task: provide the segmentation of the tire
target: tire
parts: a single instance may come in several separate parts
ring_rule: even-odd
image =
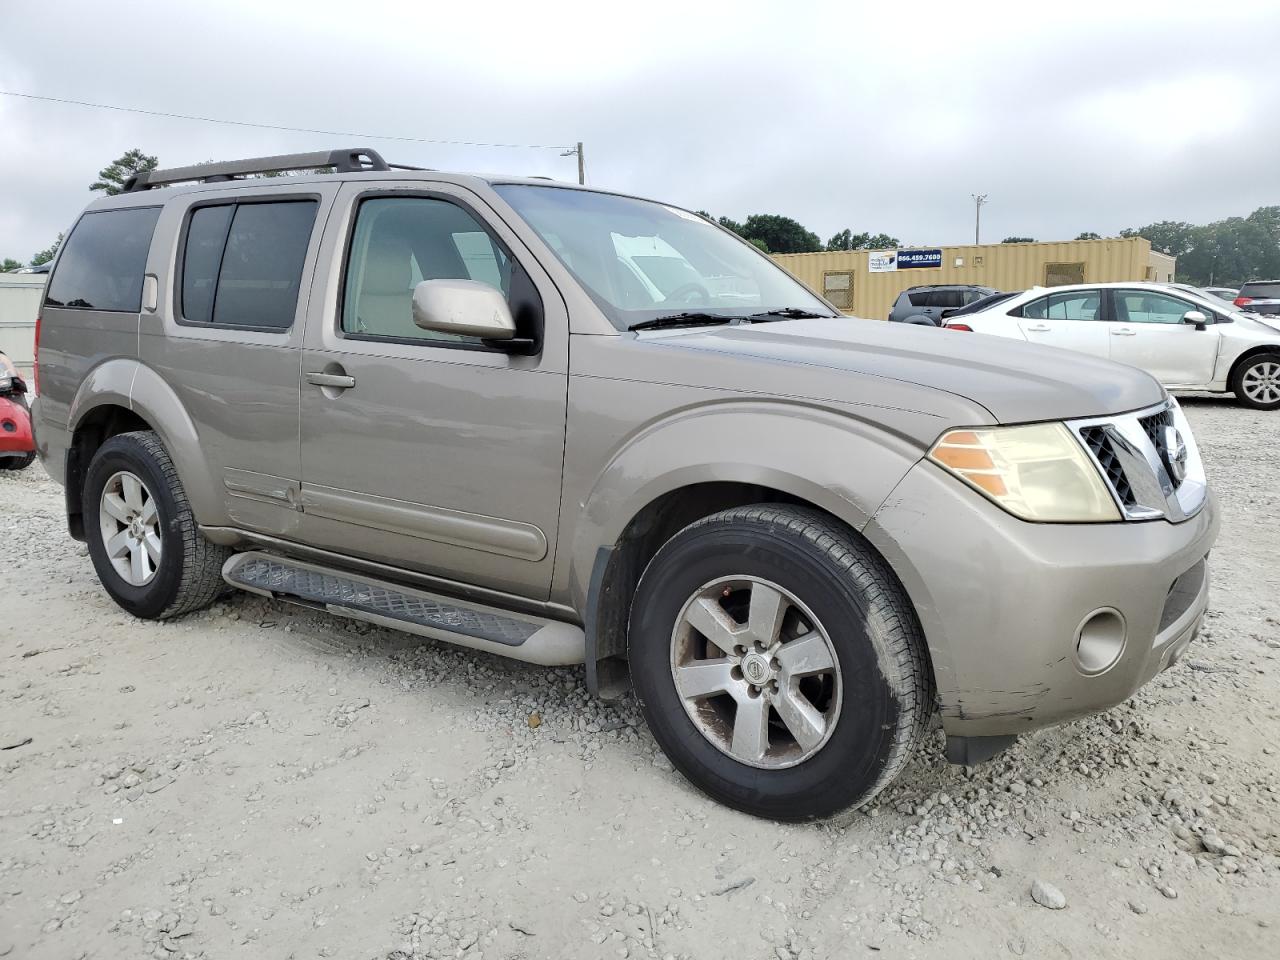
[[[1232,373],[1230,387],[1241,405],[1255,409],[1266,410],[1280,409],[1280,353],[1264,353],[1249,357],[1240,363]]]
[[[782,821],[802,821],[828,817],[866,803],[895,778],[910,757],[933,711],[933,687],[922,630],[905,592],[883,559],[851,529],[812,508],[763,504],[727,510],[687,526],[660,549],[645,570],[635,595],[630,622],[630,668],[640,707],[655,738],[675,767],[696,786],[726,805],[754,815]],[[760,664],[745,656],[729,672],[739,686],[703,699],[680,694],[699,687],[679,677],[720,676],[733,657],[720,655],[726,640],[713,647],[709,632],[690,626],[689,616],[704,621],[694,606],[716,603],[738,630],[755,631],[750,597],[764,587],[761,623],[769,623],[770,591],[782,593],[787,605],[771,668],[777,670],[795,636],[824,638],[826,654],[801,661],[808,670],[830,660],[831,672],[794,681],[799,672],[778,674],[765,686],[766,752],[758,754],[750,731],[743,737],[746,759],[736,754],[738,721],[745,703],[749,720],[757,718],[755,699],[746,687],[748,667],[760,677]],[[811,745],[805,745],[781,712],[787,689],[802,691],[810,708],[825,719],[806,728]],[[696,674],[683,672],[690,665],[707,670]]]
[[[205,607],[228,589],[221,576],[221,567],[232,551],[208,542],[199,531],[174,465],[157,435],[149,430],[111,436],[96,452],[87,469],[83,492],[84,525],[89,553],[101,583],[116,603],[133,615],[145,619],[167,619]],[[108,514],[103,495],[109,483],[118,491],[115,510],[132,484],[126,478],[131,476],[140,482],[144,513],[130,510],[158,544],[158,560],[142,560],[144,567],[150,562],[151,576],[135,576],[136,583],[128,578],[139,571],[132,566],[133,550],[114,560],[109,556],[105,527],[124,526],[124,522]],[[130,569],[128,574],[120,572],[118,561]],[[153,503],[154,515],[145,512],[147,503]]]
[[[19,471],[27,468],[34,462],[36,455],[34,451],[20,456],[10,456],[0,457],[0,470]]]

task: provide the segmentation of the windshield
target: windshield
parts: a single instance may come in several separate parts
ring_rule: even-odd
[[[643,321],[690,312],[733,318],[792,308],[827,316],[838,315],[763,254],[695,214],[654,202],[587,191],[544,186],[505,184],[494,189],[533,227],[616,327],[623,330]]]

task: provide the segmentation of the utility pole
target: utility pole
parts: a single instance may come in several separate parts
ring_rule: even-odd
[[[560,156],[565,157],[576,155],[578,168],[578,181],[580,185],[585,185],[585,165],[583,149],[583,142],[578,141],[575,148],[563,152]]]
[[[981,207],[988,202],[988,195],[984,195],[970,194],[975,203],[975,245],[980,245],[980,225]]]

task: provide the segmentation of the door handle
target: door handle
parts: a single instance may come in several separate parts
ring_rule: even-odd
[[[308,383],[319,386],[341,389],[348,389],[355,386],[355,378],[344,374],[335,374],[320,372],[308,372],[304,375]]]
[[[1136,335],[1136,332],[1127,328],[1122,328],[1118,329],[1111,329],[1111,336],[1125,336],[1130,337]]]
[[[1046,325],[1036,325],[1034,326],[1028,326],[1026,329],[1030,332],[1050,332],[1051,328]]]

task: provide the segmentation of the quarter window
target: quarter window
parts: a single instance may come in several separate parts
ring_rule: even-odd
[[[50,283],[46,301],[49,306],[137,313],[140,309],[144,270],[154,229],[160,210],[159,206],[92,212],[84,215],[66,240]]]
[[[1116,320],[1120,322],[1143,323],[1161,323],[1172,324],[1181,323],[1183,315],[1192,310],[1206,311],[1187,302],[1161,294],[1147,291],[1130,291],[1116,292]]]
[[[511,296],[512,261],[475,218],[459,206],[444,200],[417,197],[371,198],[360,204],[348,259],[341,322],[343,332],[356,336],[479,344],[481,339],[425,330],[415,325],[412,314],[413,290],[420,281],[436,279],[468,279],[488,284]]]
[[[185,322],[283,331],[292,326],[296,314],[304,261],[314,225],[318,203],[314,199],[204,206],[194,210],[189,221],[183,259],[181,312]]]

